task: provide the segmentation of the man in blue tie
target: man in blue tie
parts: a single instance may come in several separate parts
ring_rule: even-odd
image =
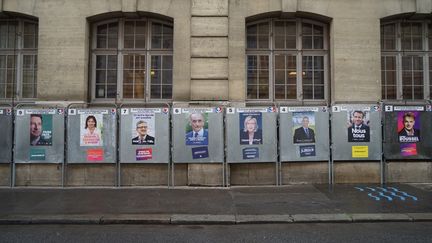
[[[186,134],[186,145],[208,145],[208,130],[204,128],[206,120],[202,113],[191,113],[189,116],[189,123],[192,129],[193,130],[187,133]]]
[[[310,128],[309,127],[309,117],[305,116],[302,119],[302,127],[296,129],[294,133],[293,140],[294,143],[314,143],[315,141],[315,137],[314,130]]]

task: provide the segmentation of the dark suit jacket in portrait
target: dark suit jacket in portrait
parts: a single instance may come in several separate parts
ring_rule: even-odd
[[[399,140],[399,142],[404,143],[413,143],[420,142],[420,130],[416,129],[414,129],[414,135],[408,135],[407,131],[403,128],[398,134]]]
[[[370,142],[370,130],[369,126],[365,125],[366,124],[361,124],[359,128],[356,129],[354,123],[351,128],[350,126],[348,129],[348,142]]]
[[[302,127],[295,129],[294,135],[293,138],[293,143],[314,143],[315,141],[315,137],[314,130],[310,128],[308,128],[308,132],[309,134],[306,133],[304,128]]]
[[[254,134],[253,140],[252,144],[261,144],[263,143],[262,138],[262,131],[261,129],[257,129],[257,130]],[[249,144],[249,136],[248,132],[243,132],[245,131],[241,130],[240,137],[240,144]]]
[[[132,140],[132,144],[135,145],[154,145],[155,143],[155,138],[149,135],[145,135],[147,136],[143,139],[145,140],[140,140],[139,136],[133,138]]]
[[[206,129],[203,130],[203,135],[201,136],[195,137],[194,134],[195,133],[193,130],[187,133],[186,134],[185,138],[186,142],[186,145],[208,145],[208,130]]]

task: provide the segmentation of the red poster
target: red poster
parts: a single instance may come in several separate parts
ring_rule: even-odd
[[[103,161],[104,157],[104,150],[102,149],[88,149],[87,152],[87,161]]]

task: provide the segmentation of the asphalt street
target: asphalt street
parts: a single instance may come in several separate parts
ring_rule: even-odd
[[[317,224],[313,223],[303,224],[261,224],[239,225],[122,225],[0,225],[0,242],[30,242],[34,243],[41,242],[148,242],[154,243],[159,242],[247,242],[324,242],[383,242],[400,243],[431,242],[432,236],[432,222],[424,222],[388,223],[365,223],[349,224],[335,223]]]

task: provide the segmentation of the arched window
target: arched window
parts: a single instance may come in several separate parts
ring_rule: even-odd
[[[116,99],[127,100],[168,100],[172,98],[172,78],[173,56],[173,27],[172,23],[149,18],[130,19],[126,18],[122,18],[94,23],[92,29],[92,100]]]
[[[38,25],[37,21],[19,18],[13,18],[1,19],[0,17],[0,99],[32,99],[37,97],[37,59],[38,37]]]
[[[246,31],[247,39],[246,59],[247,71],[247,100],[327,100],[328,72],[328,29],[327,24],[299,18],[295,19],[269,19],[248,23]]]
[[[416,100],[429,99],[432,89],[431,83],[432,57],[432,37],[431,22],[428,20],[395,20],[381,23],[381,66],[382,100]]]

